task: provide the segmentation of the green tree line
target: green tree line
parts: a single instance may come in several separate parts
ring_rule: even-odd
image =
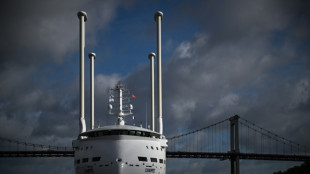
[[[310,174],[310,161],[308,161],[304,162],[302,165],[298,166],[295,166],[291,168],[287,169],[287,170],[282,172],[282,171],[275,172],[272,174]]]

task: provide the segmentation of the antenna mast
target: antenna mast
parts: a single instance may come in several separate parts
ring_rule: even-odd
[[[162,76],[161,57],[161,22],[163,17],[163,13],[160,11],[159,11],[154,14],[154,18],[157,23],[157,70],[158,76],[157,74],[158,82],[158,120],[158,131],[162,136],[163,132],[163,128],[162,113]]]
[[[110,89],[109,106],[109,114],[114,116],[118,117],[117,124],[118,125],[125,125],[125,121],[124,121],[123,117],[128,116],[132,114],[133,107],[131,103],[130,105],[130,91],[124,87],[124,85],[120,82],[112,89]]]
[[[84,57],[85,39],[85,23],[87,20],[87,13],[83,11],[79,11],[77,15],[80,20],[80,123],[80,133],[82,133],[86,131],[85,115],[84,102]]]

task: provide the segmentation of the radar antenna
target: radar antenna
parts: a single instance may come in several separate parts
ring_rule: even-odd
[[[118,82],[118,83],[115,87],[110,89],[109,104],[109,114],[114,116],[118,117],[117,124],[118,125],[125,125],[125,121],[124,121],[123,117],[128,116],[132,114],[133,106],[134,105],[130,104],[130,91],[120,82]]]

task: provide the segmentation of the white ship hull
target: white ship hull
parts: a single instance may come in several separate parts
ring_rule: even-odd
[[[97,174],[143,174],[147,173],[166,174],[166,154],[167,140],[155,136],[151,137],[132,135],[106,135],[83,139],[73,141],[73,146],[75,150],[75,174],[86,174],[90,173]],[[150,130],[129,126],[116,126],[119,127],[113,131],[123,131],[118,128],[124,127],[137,129],[135,131],[141,132],[141,131],[150,131]],[[125,131],[133,131],[128,129]]]

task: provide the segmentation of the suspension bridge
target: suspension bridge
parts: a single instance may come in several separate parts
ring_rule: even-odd
[[[265,160],[288,161],[305,161],[310,160],[310,155],[309,150],[306,146],[287,139],[263,128],[250,121],[236,115],[211,125],[183,134],[168,138],[169,144],[166,155],[167,158],[205,158],[225,160],[231,160],[231,173],[239,173],[239,160]],[[30,143],[13,140],[6,138],[0,137],[0,157],[74,157],[74,149],[71,147],[63,147]]]

